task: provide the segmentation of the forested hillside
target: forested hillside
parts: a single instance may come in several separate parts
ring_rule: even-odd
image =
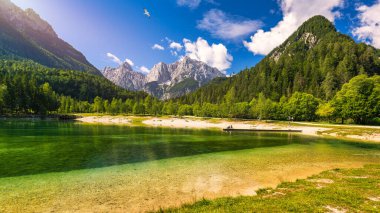
[[[128,99],[133,100],[138,100],[146,98],[146,94],[142,92],[130,92],[115,85],[111,82],[103,77],[82,72],[67,70],[63,70],[46,67],[31,61],[20,61],[0,60],[0,112],[6,112],[41,113],[41,106],[48,111],[56,111],[60,105],[58,98],[63,97],[70,97],[73,101],[80,102],[80,101],[91,102],[97,97],[107,100],[118,99],[124,100]]]
[[[360,74],[366,74],[370,76],[376,74],[380,74],[380,51],[372,47],[362,43],[358,44],[351,38],[336,31],[332,23],[322,16],[316,16],[306,22],[287,40],[279,47],[273,50],[269,55],[253,68],[245,70],[231,78],[216,81],[211,83],[195,92],[180,99],[181,102],[189,104],[196,103],[223,103],[224,97],[229,91],[234,90],[235,97],[237,102],[250,101],[254,98],[258,98],[260,93],[266,97],[274,101],[278,101],[283,97],[289,97],[296,92],[305,92],[323,100],[331,100],[343,84],[348,82],[352,78]]]
[[[46,66],[55,68],[76,70],[77,71],[82,71],[94,74],[101,75],[101,73],[91,64],[87,60],[84,55],[69,44],[58,37],[52,26],[44,20],[36,13],[31,9],[23,10],[15,5],[10,0],[2,0],[0,3],[0,59],[32,60]]]
[[[349,37],[338,33],[332,24],[323,17],[317,16],[304,23],[284,44],[274,50],[254,68],[248,69],[230,78],[217,78],[195,92],[181,98],[163,102],[142,92],[130,92],[115,85],[103,77],[82,72],[49,68],[31,61],[0,60],[0,114],[20,113],[25,114],[70,113],[93,112],[98,113],[152,115],[191,115],[203,117],[218,117],[308,121],[325,120],[336,122],[343,122],[347,121],[364,124],[375,123],[380,123],[380,69],[379,50],[365,44],[358,44]]]

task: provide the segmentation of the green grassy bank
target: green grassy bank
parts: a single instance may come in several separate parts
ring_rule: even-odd
[[[211,200],[203,200],[190,205],[185,205],[177,209],[162,210],[162,212],[380,212],[380,165],[368,165],[363,168],[357,169],[338,169],[327,171],[304,180],[298,180],[292,183],[286,182],[281,184],[275,189],[265,189],[259,190],[257,196],[246,197],[226,198]]]

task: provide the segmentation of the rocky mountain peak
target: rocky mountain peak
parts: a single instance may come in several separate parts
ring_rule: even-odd
[[[153,82],[164,83],[170,81],[171,77],[171,72],[170,74],[168,65],[162,62],[159,63],[155,65],[154,66],[149,74],[147,75],[146,80],[148,82]]]
[[[33,9],[29,8],[25,10],[25,11],[18,7],[9,0],[0,0],[0,15],[6,20],[12,24],[18,31],[23,32],[27,32],[31,29],[40,33],[48,34],[54,37],[58,37],[51,25],[40,17]]]
[[[183,59],[178,62],[189,63],[190,63],[196,60],[191,59],[189,56],[185,56],[182,58]]]
[[[33,9],[29,8],[25,10],[25,14],[29,19],[31,25],[33,29],[41,32],[50,34],[51,36],[58,37],[53,28],[50,24],[41,18],[39,14],[36,13]]]
[[[58,37],[52,26],[46,21],[41,18],[34,10],[30,9],[24,10],[17,6],[9,0],[0,0],[0,27],[1,31],[0,36],[0,52],[6,57],[25,59],[32,60],[43,65],[50,67],[76,70],[88,72],[94,74],[100,75],[100,72],[92,65],[88,62],[84,55],[69,44]]]
[[[304,50],[305,52],[313,48],[317,45],[319,41],[332,33],[335,34],[337,31],[333,23],[323,16],[318,15],[311,18],[305,22],[281,45],[273,50],[268,56],[272,60],[276,61],[277,63],[284,54],[290,56],[295,54],[290,50],[295,50],[298,48],[291,48],[302,43],[307,47]]]
[[[13,9],[15,6],[10,0],[0,0],[1,8]]]
[[[215,68],[209,66],[205,63],[192,59],[189,57],[184,57],[183,59],[172,64],[166,64],[162,62],[155,65],[154,66],[149,74],[145,76],[134,71],[130,65],[125,63],[118,68],[113,69],[105,68],[103,72],[104,76],[116,84],[127,89],[134,90],[142,90],[158,98],[167,99],[177,97],[193,91],[208,82],[217,77],[225,77],[225,75]]]
[[[133,69],[129,63],[128,62],[124,62],[121,66],[123,69],[127,69],[128,70],[133,71]]]
[[[142,74],[134,71],[130,64],[126,62],[122,63],[119,67],[115,68],[106,67],[102,72],[103,76],[105,77],[117,85],[124,88],[134,91],[142,90],[144,86],[145,82],[145,75]]]

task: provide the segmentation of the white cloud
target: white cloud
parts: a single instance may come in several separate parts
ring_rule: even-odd
[[[183,39],[184,47],[185,45],[186,55],[195,60],[201,61],[211,66],[216,68],[225,73],[227,69],[231,68],[231,62],[233,61],[233,57],[229,54],[227,48],[222,44],[213,44],[210,46],[207,41],[199,37],[197,41],[193,42],[187,39]]]
[[[134,66],[134,62],[131,60],[127,58],[126,60],[125,58],[125,62],[127,62],[130,66]]]
[[[139,69],[140,72],[144,74],[148,74],[150,71],[151,70],[144,66],[141,66]]]
[[[107,57],[109,58],[114,62],[120,65],[122,64],[122,62],[118,57],[111,53],[107,53]]]
[[[308,19],[316,15],[322,15],[329,19],[330,21],[334,21],[336,17],[340,17],[340,13],[335,10],[335,9],[343,6],[344,0],[280,0],[282,13],[283,13],[283,18],[277,25],[266,32],[263,30],[259,30],[255,35],[251,36],[251,41],[242,41],[247,49],[255,54],[267,55],[267,54],[282,43],[304,22]]]
[[[153,50],[164,50],[166,49],[162,46],[158,44],[154,44],[152,47]]]
[[[358,27],[354,29],[353,34],[359,38],[360,39],[367,42],[377,48],[380,48],[380,0],[378,0],[376,3],[371,6],[362,5],[356,9],[359,13],[358,17],[360,21],[360,23]]]
[[[171,49],[176,49],[178,51],[182,50],[183,46],[179,43],[175,42],[171,42],[169,46]]]
[[[261,21],[253,20],[249,20],[236,16],[229,15],[222,11],[217,9],[212,9],[205,14],[202,20],[198,21],[197,28],[210,32],[212,36],[223,39],[236,39],[241,38],[250,34],[257,31],[262,25]]]
[[[119,65],[121,65],[125,62],[132,66],[134,66],[134,62],[131,60],[127,58],[124,62],[120,60],[117,56],[111,53],[107,53],[107,57],[111,59],[111,60]]]
[[[177,0],[177,4],[180,6],[185,6],[190,8],[193,9],[197,8],[201,2],[201,0]]]
[[[170,52],[172,55],[173,56],[178,56],[178,52],[176,51],[171,50]]]

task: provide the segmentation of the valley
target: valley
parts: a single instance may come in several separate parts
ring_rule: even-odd
[[[379,210],[380,120],[380,64],[379,15],[380,3],[333,1],[327,0],[315,1],[291,0],[267,1],[194,1],[180,0],[162,3],[151,1],[112,2],[95,0],[90,4],[85,1],[40,1],[0,0],[0,212],[248,212],[375,212]]]

